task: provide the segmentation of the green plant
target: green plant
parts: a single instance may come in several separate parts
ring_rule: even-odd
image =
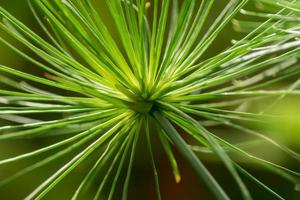
[[[159,182],[152,150],[151,137],[158,137],[170,161],[176,181],[180,181],[180,172],[173,152],[172,145],[185,158],[216,199],[230,199],[226,193],[195,154],[195,152],[212,153],[221,161],[235,180],[244,199],[251,199],[251,195],[243,181],[241,175],[252,180],[276,198],[284,198],[257,179],[232,157],[244,158],[279,175],[298,186],[300,174],[282,166],[250,154],[239,145],[228,139],[224,139],[210,130],[210,126],[222,125],[230,127],[274,145],[298,161],[300,157],[298,153],[248,126],[246,122],[259,123],[269,118],[280,117],[265,114],[264,110],[256,113],[242,108],[245,104],[268,98],[282,99],[285,95],[299,95],[297,79],[290,87],[275,85],[286,79],[299,77],[300,69],[297,60],[300,54],[300,44],[294,31],[282,31],[281,26],[294,28],[298,25],[288,22],[291,18],[297,15],[297,11],[286,10],[290,2],[278,0],[287,4],[284,9],[273,15],[242,11],[249,15],[268,17],[268,21],[261,23],[234,23],[241,30],[251,31],[224,51],[206,59],[204,54],[223,30],[239,12],[249,0],[229,0],[227,5],[207,30],[207,19],[215,0],[186,0],[181,3],[176,0],[153,1],[139,0],[105,0],[113,20],[117,36],[111,34],[112,30],[106,25],[89,0],[30,0],[29,4],[38,22],[49,38],[44,40],[1,7],[0,14],[3,19],[0,28],[8,36],[37,55],[40,59],[30,56],[6,39],[0,38],[1,42],[46,72],[45,77],[38,76],[5,66],[0,66],[0,82],[14,88],[0,90],[1,103],[9,105],[0,107],[2,118],[20,123],[0,127],[0,141],[18,139],[67,136],[65,138],[35,151],[8,158],[0,161],[2,165],[30,158],[57,149],[56,153],[0,181],[0,185],[4,185],[27,173],[75,151],[76,155],[26,197],[26,199],[41,199],[89,156],[102,148],[101,153],[90,169],[74,194],[73,199],[79,198],[97,176],[104,165],[109,165],[107,172],[94,198],[98,200],[109,177],[113,180],[107,199],[112,199],[122,170],[126,170],[122,196],[126,200],[137,144],[144,133],[155,177],[157,199],[161,199],[159,188]],[[53,120],[39,120],[23,116],[27,114],[46,114],[54,113],[61,117]],[[183,139],[174,126],[192,137],[198,146],[191,146]],[[8,77],[6,73],[30,82],[25,84]],[[150,134],[150,129],[155,129],[156,134]],[[262,4],[274,1],[261,0]],[[55,89],[43,89],[42,85]],[[280,12],[288,13],[285,18]],[[44,22],[40,15],[46,16]]]

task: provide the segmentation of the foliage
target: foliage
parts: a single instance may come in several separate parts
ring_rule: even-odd
[[[145,136],[155,179],[157,199],[161,198],[152,141],[153,137],[158,137],[170,162],[176,182],[180,182],[180,171],[173,152],[173,145],[191,166],[216,199],[229,199],[229,195],[222,188],[195,153],[211,154],[222,162],[235,181],[244,200],[252,198],[242,178],[248,178],[278,199],[284,198],[267,186],[245,169],[237,158],[243,158],[284,178],[298,186],[300,173],[251,154],[240,144],[235,142],[234,136],[224,139],[210,127],[223,126],[242,132],[248,142],[260,140],[275,146],[299,162],[300,155],[294,151],[253,128],[250,123],[262,123],[268,119],[281,117],[267,114],[266,110],[287,95],[300,95],[298,79],[300,71],[298,59],[300,52],[299,30],[300,4],[285,0],[260,0],[259,5],[263,8],[273,8],[267,12],[241,10],[249,0],[230,0],[211,24],[207,20],[216,0],[186,0],[181,3],[177,0],[152,1],[140,0],[105,0],[105,4],[114,22],[114,26],[110,28],[89,0],[29,0],[29,6],[48,38],[44,38],[35,33],[4,9],[0,7],[0,13],[3,20],[0,27],[5,36],[0,38],[1,42],[40,69],[45,72],[44,76],[30,74],[14,68],[0,65],[0,82],[9,88],[0,90],[1,117],[15,124],[0,127],[0,140],[24,140],[50,136],[58,138],[57,142],[31,152],[0,160],[1,165],[32,158],[57,149],[55,153],[0,181],[1,186],[69,154],[76,152],[75,156],[49,177],[25,198],[29,199],[41,199],[54,187],[90,156],[101,150],[99,157],[95,160],[73,196],[73,200],[80,198],[96,178],[101,170],[107,170],[95,195],[95,199],[100,199],[105,185],[111,184],[107,199],[112,199],[119,181],[123,182],[123,199],[127,199],[131,175],[138,143]],[[234,21],[235,28],[248,33],[241,39],[235,40],[229,48],[208,58],[204,55],[221,33],[240,12],[249,16],[261,17],[262,22]],[[275,102],[264,110],[252,112],[245,106],[266,99],[271,99]],[[191,145],[180,135],[179,130],[192,137],[197,145]],[[56,119],[46,120],[33,117],[54,114]],[[124,180],[120,180],[121,171],[125,171],[126,176]],[[284,84],[284,80],[294,80],[291,85]]]

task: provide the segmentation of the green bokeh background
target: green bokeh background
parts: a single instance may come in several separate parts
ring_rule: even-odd
[[[178,184],[175,183],[169,164],[160,146],[158,145],[159,141],[155,141],[154,152],[156,157],[162,195],[163,199],[170,200],[181,200],[212,199],[202,184],[201,180],[198,179],[188,165],[177,155],[180,168],[182,175],[182,181]],[[263,130],[276,140],[281,142],[299,152],[300,150],[300,98],[285,98],[268,112],[286,116],[284,120],[268,122],[268,125],[257,127]],[[137,199],[150,200],[155,199],[154,183],[149,158],[145,150],[145,146],[142,142],[139,147],[132,176],[129,194],[131,199]],[[22,199],[39,184],[55,171],[73,155],[52,163],[26,175],[15,181],[3,187],[0,187],[0,200],[17,200]],[[54,188],[45,199],[54,200],[62,200],[69,199],[92,162],[97,155],[94,155],[81,165],[63,181]],[[300,193],[294,191],[292,185],[279,177],[269,172],[247,163],[247,160],[241,160],[250,172],[253,172],[258,178],[288,199],[295,200],[300,199]],[[33,150],[51,143],[51,138],[34,140],[1,142],[0,145],[0,160],[8,157]],[[29,26],[36,32],[42,35],[44,34],[33,17],[27,5],[26,0],[0,0],[0,5],[6,9],[19,19]],[[214,175],[234,199],[240,199],[240,195],[233,180],[223,166],[218,162],[206,156],[200,155]],[[263,144],[249,150],[253,153],[288,167],[299,171],[300,166],[285,154],[273,147]],[[33,66],[10,50],[5,46],[0,44],[0,63],[9,66],[33,73],[42,75],[44,73]],[[233,31],[231,26],[228,26],[220,35],[216,42],[211,47],[206,56],[211,56],[216,54],[230,44],[231,39],[236,39],[243,35]],[[31,160],[26,160],[12,164],[0,166],[0,179],[4,178],[47,156],[43,155]],[[254,184],[246,180],[250,190],[253,194],[255,199],[261,200],[272,199],[269,195]],[[222,133],[226,137],[235,137],[237,141],[242,136],[234,131],[220,127],[214,131]],[[228,2],[225,0],[219,0],[209,20],[213,20],[218,13],[224,6]],[[102,0],[97,0],[95,5],[104,17],[106,12],[102,4]],[[257,103],[256,109],[264,108],[269,102],[266,101]],[[8,123],[0,119],[0,125]],[[95,183],[92,188],[97,189],[97,183]],[[98,180],[99,181],[104,174],[100,174]],[[54,116],[43,116],[46,118],[50,118]],[[113,23],[107,20],[106,24]],[[119,199],[118,194],[114,199]],[[0,88],[5,86],[0,85]]]

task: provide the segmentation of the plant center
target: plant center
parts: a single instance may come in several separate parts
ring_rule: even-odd
[[[154,102],[153,101],[149,101],[145,100],[144,101],[140,101],[133,103],[130,105],[130,109],[131,109],[139,113],[143,113],[145,114],[151,112],[151,111],[153,107]]]

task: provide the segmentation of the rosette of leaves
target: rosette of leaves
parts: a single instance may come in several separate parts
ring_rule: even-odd
[[[70,154],[74,156],[31,192],[25,199],[41,199],[52,189],[92,155],[97,154],[97,159],[90,163],[90,168],[74,193],[72,199],[80,199],[95,179],[102,179],[93,199],[113,199],[118,183],[122,183],[122,198],[127,199],[131,176],[138,144],[145,137],[150,161],[153,169],[156,189],[157,199],[161,199],[156,162],[153,155],[153,137],[158,138],[170,162],[176,182],[180,181],[180,171],[173,152],[175,148],[192,168],[215,199],[229,199],[230,195],[225,192],[202,162],[195,152],[211,154],[222,162],[235,181],[243,199],[252,199],[243,179],[250,179],[276,199],[284,199],[248,171],[235,158],[243,158],[282,177],[297,186],[300,173],[247,152],[242,145],[235,143],[233,136],[225,139],[212,129],[213,126],[227,126],[251,137],[248,142],[258,139],[271,144],[296,160],[300,160],[299,154],[286,146],[280,144],[247,124],[252,122],[261,123],[268,118],[281,117],[265,114],[264,110],[250,112],[244,105],[270,98],[279,100],[288,95],[299,95],[298,85],[299,81],[294,81],[292,85],[278,84],[287,79],[292,80],[299,77],[300,70],[298,60],[300,43],[297,39],[296,30],[284,31],[280,29],[295,15],[298,9],[283,0],[278,2],[286,5],[276,14],[262,15],[268,19],[258,24],[241,39],[233,41],[232,46],[208,58],[204,55],[224,29],[236,16],[249,0],[230,0],[213,22],[206,20],[217,1],[211,0],[187,0],[180,2],[176,0],[153,1],[139,0],[107,0],[103,1],[114,23],[113,27],[109,26],[89,0],[30,0],[29,5],[37,21],[47,36],[43,38],[34,32],[4,9],[0,9],[2,21],[0,27],[5,37],[1,37],[1,42],[44,72],[45,76],[40,76],[2,65],[0,81],[10,89],[0,89],[0,117],[14,123],[0,127],[0,141],[13,140],[24,140],[46,137],[58,138],[55,142],[33,151],[0,160],[0,166],[42,155],[48,152],[56,152],[43,159],[0,181],[0,187],[26,174]],[[193,139],[193,147],[183,138],[187,134]],[[109,184],[110,192],[103,198],[103,188]],[[36,116],[54,115],[56,119],[42,119]],[[98,177],[99,173],[104,170],[106,176]],[[120,175],[123,170],[126,175],[122,180]],[[264,2],[273,4],[273,0]],[[291,7],[291,11],[286,11],[287,7]]]

